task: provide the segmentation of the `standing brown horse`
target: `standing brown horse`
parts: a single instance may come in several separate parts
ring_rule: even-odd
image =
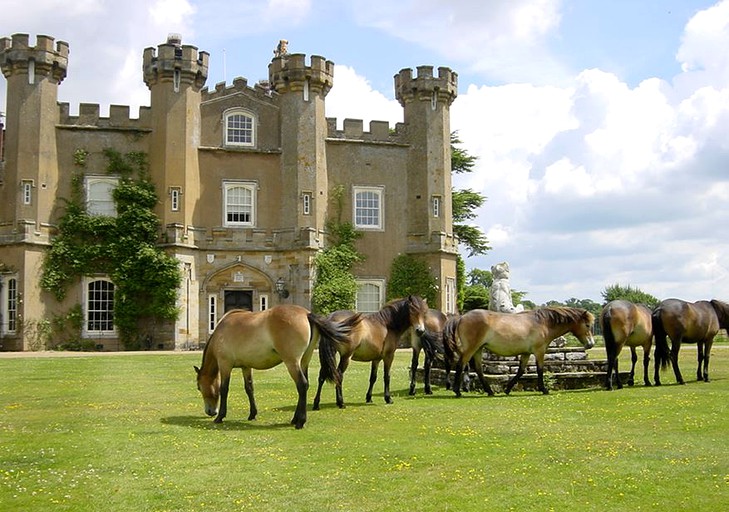
[[[419,355],[422,348],[425,354],[424,363],[424,394],[432,394],[432,390],[430,382],[430,373],[433,361],[436,357],[436,351],[439,347],[442,351],[442,332],[448,317],[442,312],[434,309],[428,309],[425,319],[425,331],[419,335],[414,328],[410,328],[409,335],[412,351],[409,395],[415,395],[416,379],[416,375],[419,362]]]
[[[679,384],[684,384],[678,363],[678,359],[681,343],[697,343],[698,360],[697,379],[709,382],[709,367],[710,353],[714,338],[720,328],[729,329],[729,304],[718,300],[700,301],[692,303],[677,299],[666,299],[655,308],[652,317],[656,348],[655,353],[655,385],[660,385],[659,367],[664,368],[668,366],[670,359],[676,379]],[[671,349],[669,354],[667,335],[671,340]]]
[[[632,364],[628,382],[631,387],[634,383],[634,376],[637,359],[637,351],[636,347],[641,346],[643,350],[644,384],[649,387],[651,384],[648,373],[653,334],[652,327],[651,310],[644,305],[624,300],[614,300],[604,306],[600,318],[608,361],[605,385],[608,390],[613,390],[613,373],[618,389],[622,388],[618,367],[618,357],[624,345],[630,347]]]
[[[483,388],[489,395],[493,395],[493,391],[485,380],[481,363],[483,349],[502,356],[520,356],[520,364],[517,372],[509,381],[504,391],[508,395],[513,387],[524,373],[531,354],[535,355],[539,389],[544,394],[548,394],[543,377],[544,356],[550,341],[569,332],[576,336],[587,350],[595,344],[592,334],[594,316],[589,312],[580,308],[556,307],[546,307],[535,310],[516,313],[502,313],[480,309],[472,310],[459,317],[453,317],[447,321],[444,331],[444,343],[447,358],[455,357],[457,361],[453,386],[456,396],[461,397],[462,376],[465,364],[473,357],[477,362],[475,369]]]
[[[335,353],[326,351],[336,349],[340,357],[338,368],[339,378],[334,380],[337,406],[341,408],[345,407],[343,398],[342,387],[343,376],[351,360],[371,363],[370,379],[366,399],[366,403],[371,403],[373,387],[376,381],[379,362],[384,360],[384,398],[386,403],[392,403],[390,392],[390,371],[399,339],[409,327],[413,327],[417,333],[422,334],[428,307],[426,302],[418,296],[411,296],[392,301],[377,312],[362,314],[361,322],[353,328],[348,343],[335,346],[331,345],[319,350],[320,358],[335,359]],[[319,410],[322,386],[328,374],[320,372],[317,392],[313,404],[314,410]],[[355,313],[351,311],[338,311],[328,315],[331,321],[343,321]]]
[[[335,322],[314,314],[302,307],[294,305],[279,305],[261,312],[252,312],[241,310],[232,310],[225,314],[216,327],[204,349],[201,368],[196,368],[198,388],[203,397],[205,412],[210,416],[216,416],[214,423],[221,423],[227,413],[227,400],[232,368],[242,368],[245,388],[250,407],[249,420],[255,420],[257,412],[253,388],[252,369],[261,370],[272,368],[283,362],[296,385],[298,393],[298,403],[291,423],[299,430],[306,422],[306,396],[308,388],[308,368],[313,351],[318,344],[325,349],[348,343],[348,335],[359,320],[359,315],[354,315],[341,322]],[[329,374],[336,377],[336,368],[329,368]]]

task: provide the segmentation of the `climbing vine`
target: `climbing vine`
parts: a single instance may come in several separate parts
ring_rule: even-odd
[[[437,303],[438,287],[437,280],[433,275],[427,263],[422,259],[409,254],[401,254],[393,260],[391,267],[390,282],[388,288],[388,299],[392,299],[411,295],[418,295],[427,300],[429,304],[434,305]]]
[[[74,161],[78,169],[73,177],[71,198],[66,200],[66,210],[59,222],[58,232],[45,256],[40,285],[60,301],[65,298],[68,288],[75,280],[84,275],[107,274],[115,284],[114,322],[127,349],[138,348],[149,342],[159,321],[176,319],[178,312],[176,306],[177,291],[181,277],[178,261],[161,250],[156,245],[160,222],[153,210],[158,200],[149,172],[146,154],[137,152],[123,154],[111,149],[105,149],[103,153],[107,161],[106,173],[121,177],[113,193],[117,216],[88,215],[83,198],[83,181],[88,153],[78,149],[74,154]]]
[[[312,292],[312,308],[319,313],[327,314],[337,310],[352,310],[356,307],[357,285],[356,280],[352,272],[354,265],[364,259],[363,255],[357,251],[355,243],[362,235],[354,229],[352,224],[341,221],[343,187],[339,186],[333,188],[330,194],[336,210],[336,217],[328,221],[327,228],[331,245],[317,254],[314,260],[314,265],[316,269],[316,278]]]

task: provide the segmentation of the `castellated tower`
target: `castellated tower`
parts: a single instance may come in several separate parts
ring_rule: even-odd
[[[269,65],[269,82],[279,96],[282,154],[282,182],[287,184],[281,202],[282,211],[298,214],[288,216],[291,221],[296,221],[295,229],[311,229],[316,233],[325,229],[328,194],[328,182],[325,144],[328,130],[325,114],[325,97],[333,85],[334,63],[319,56],[311,56],[311,66],[306,66],[304,54],[285,54],[274,58]],[[300,206],[302,194],[311,194],[313,215],[304,215]]]
[[[197,194],[200,184],[198,157],[198,148],[200,144],[200,116],[201,90],[207,78],[209,54],[189,45],[182,45],[178,35],[170,35],[166,43],[158,45],[156,54],[154,48],[145,48],[143,55],[143,78],[151,93],[152,127],[149,159],[153,182],[159,187],[158,193],[162,203],[157,212],[164,226],[177,225],[184,230],[193,225],[194,208],[199,205]],[[168,190],[176,186],[181,192],[181,201],[177,211],[172,211]]]
[[[7,80],[6,147],[5,186],[0,189],[0,218],[4,221],[14,220],[15,226],[0,226],[3,232],[8,229],[17,236],[19,242],[48,241],[48,226],[54,221],[51,217],[55,206],[59,180],[58,159],[55,132],[59,114],[57,103],[58,85],[66,77],[69,49],[67,42],[58,41],[54,46],[54,38],[42,35],[37,36],[35,46],[30,46],[28,34],[15,34],[10,38],[0,38],[0,68]]]

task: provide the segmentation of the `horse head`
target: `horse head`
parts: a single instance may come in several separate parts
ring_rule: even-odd
[[[585,349],[589,349],[593,347],[595,343],[593,336],[593,326],[595,319],[593,314],[586,310],[580,311],[579,320],[575,323],[572,332],[580,341]]]
[[[212,417],[218,414],[218,405],[220,394],[220,383],[219,372],[216,371],[212,376],[206,372],[201,371],[201,369],[196,366],[194,366],[197,376],[197,387],[203,397],[204,403],[204,410],[207,415]]]
[[[407,299],[408,308],[410,325],[413,327],[418,336],[422,336],[425,332],[426,328],[425,327],[426,316],[428,311],[428,306],[426,301],[420,297],[415,295],[410,295]]]

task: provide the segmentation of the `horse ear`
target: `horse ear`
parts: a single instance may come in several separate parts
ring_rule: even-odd
[[[196,366],[193,366],[194,369],[199,376],[201,370]]]

